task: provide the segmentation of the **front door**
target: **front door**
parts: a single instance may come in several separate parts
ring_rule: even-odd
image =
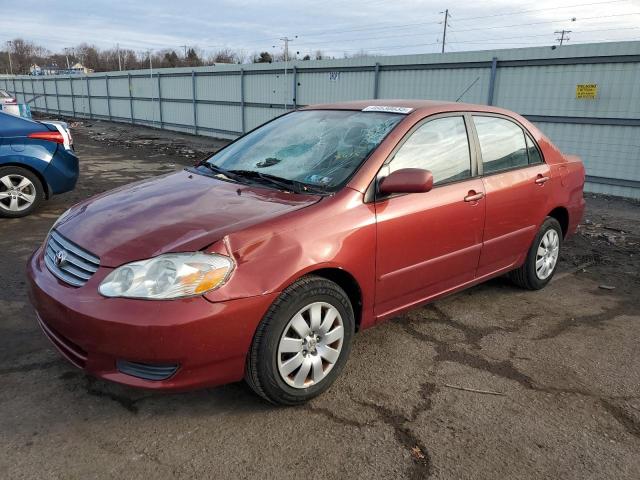
[[[381,171],[379,178],[401,168],[421,168],[433,172],[434,187],[431,191],[377,198],[375,205],[377,225],[376,292],[376,317],[386,317],[403,308],[425,301],[434,296],[473,280],[480,255],[485,213],[483,181],[476,176],[474,150],[470,149],[465,118],[461,113],[428,119],[415,127]]]

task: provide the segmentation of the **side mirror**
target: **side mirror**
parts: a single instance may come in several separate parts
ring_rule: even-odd
[[[430,191],[433,186],[433,176],[431,171],[422,169],[412,168],[407,168],[396,170],[382,180],[379,185],[379,192],[386,195],[400,193],[422,193]]]

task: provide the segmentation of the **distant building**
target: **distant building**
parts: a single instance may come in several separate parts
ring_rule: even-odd
[[[84,66],[80,63],[78,62],[72,66],[69,72],[70,73],[76,73],[83,74],[81,73],[87,74],[92,73],[95,71],[92,69],[88,68]]]
[[[60,73],[60,68],[55,64],[50,65],[42,67],[38,66],[37,64],[33,64],[30,68],[30,75],[40,76],[45,75],[56,75]]]
[[[68,69],[64,69],[60,68],[55,64],[50,65],[43,67],[38,66],[37,64],[33,64],[30,68],[30,75],[36,76],[51,75],[62,75],[85,74],[93,73],[95,71],[84,66],[80,63],[75,63],[72,67]]]

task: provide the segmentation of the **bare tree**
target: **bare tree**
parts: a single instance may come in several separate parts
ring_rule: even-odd
[[[252,60],[251,56],[249,55],[247,51],[243,49],[240,49],[235,52],[237,60],[237,63],[241,64],[250,63]]]
[[[229,63],[227,64],[239,63],[238,56],[236,52],[228,48],[227,48],[216,51],[210,58],[210,63]]]
[[[84,67],[92,69],[96,71],[100,71],[104,68],[101,64],[101,60],[98,51],[97,47],[83,43],[74,48],[75,55],[80,59],[80,62]]]
[[[346,52],[344,54],[344,58],[358,58],[371,56],[371,54],[365,50],[361,49],[356,52],[350,54]]]
[[[48,57],[49,52],[45,49],[32,43],[19,38],[8,42],[11,55],[13,70],[14,74],[28,74],[32,64],[39,62]],[[8,63],[8,55],[6,55],[7,61]]]
[[[159,50],[155,52],[143,51],[137,53],[133,50],[116,48],[100,49],[94,45],[83,43],[71,48],[65,48],[63,52],[51,53],[44,48],[21,38],[10,41],[13,72],[17,74],[29,74],[31,65],[36,64],[44,68],[50,67],[62,70],[77,63],[98,72],[149,68],[149,61],[156,68],[194,67],[219,63],[239,64],[244,63],[268,63],[285,60],[284,52],[272,53],[264,51],[250,55],[244,50],[237,50],[229,48],[220,49],[205,57],[203,50],[195,46],[187,49],[184,56],[174,49]],[[0,73],[9,73],[8,50],[0,51]],[[329,58],[320,49],[301,58],[305,60],[318,60]],[[299,52],[288,51],[288,60],[293,60],[299,57]],[[363,56],[367,53],[362,51],[351,56]]]

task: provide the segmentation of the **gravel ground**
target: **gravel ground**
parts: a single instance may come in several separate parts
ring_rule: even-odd
[[[640,205],[631,201],[590,196],[584,225],[563,250],[558,274],[546,289],[536,292],[522,291],[500,278],[408,313],[358,335],[345,372],[327,394],[302,407],[278,408],[263,403],[243,383],[183,394],[160,394],[126,388],[89,378],[62,359],[39,331],[25,291],[24,264],[59,214],[78,200],[132,181],[181,168],[206,152],[219,148],[225,142],[98,121],[74,124],[75,139],[82,166],[82,177],[75,191],[55,198],[28,219],[0,220],[0,262],[2,269],[0,344],[0,471],[3,478],[274,478],[495,478],[640,479],[640,301],[638,297],[640,256]]]

